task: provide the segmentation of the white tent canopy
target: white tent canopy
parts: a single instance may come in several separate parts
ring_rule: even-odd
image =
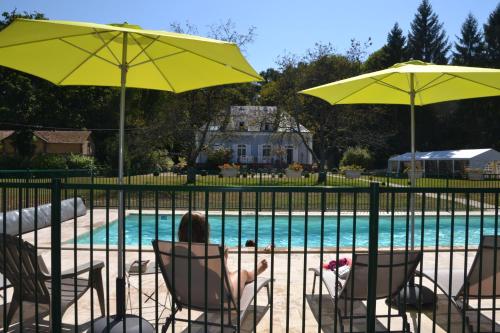
[[[500,161],[500,152],[490,148],[483,149],[472,149],[450,150],[423,152],[416,152],[416,158],[417,168],[421,169],[425,174],[432,175],[447,174],[462,173],[466,167],[473,168],[483,169],[491,162]],[[388,171],[394,173],[400,174],[408,167],[411,160],[411,153],[407,153],[391,157],[388,161]]]

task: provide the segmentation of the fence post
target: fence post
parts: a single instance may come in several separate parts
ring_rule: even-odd
[[[448,207],[449,203],[449,177],[447,177],[446,180],[446,211],[449,211],[449,205]]]
[[[51,184],[51,266],[51,284],[52,292],[51,296],[52,300],[50,319],[51,321],[51,327],[53,332],[61,332],[61,319],[62,321],[61,312],[61,225],[60,227],[61,219],[61,179],[57,178],[53,178]]]
[[[376,297],[378,254],[378,234],[379,212],[379,193],[380,189],[378,183],[372,182],[370,185],[370,198],[369,233],[369,250],[368,279],[367,317],[367,332],[375,332],[376,312]]]

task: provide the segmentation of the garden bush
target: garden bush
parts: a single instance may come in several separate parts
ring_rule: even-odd
[[[340,162],[341,167],[353,166],[357,166],[366,170],[372,167],[373,159],[372,155],[368,149],[364,148],[357,146],[359,147],[351,147],[347,149],[344,153]]]
[[[217,147],[212,149],[211,148],[207,150],[207,165],[212,168],[216,168],[217,166],[222,165],[231,161],[232,155],[232,150],[229,148],[221,147]]]
[[[66,157],[67,163],[67,168],[70,169],[77,169],[96,170],[96,163],[94,158],[90,156],[81,155],[75,154],[71,154]]]
[[[31,160],[30,164],[28,168],[33,169],[67,169],[67,160],[66,156],[62,155],[54,154],[40,154],[34,156]]]

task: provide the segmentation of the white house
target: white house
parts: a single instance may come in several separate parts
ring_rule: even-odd
[[[286,112],[278,112],[277,106],[232,106],[228,116],[225,120],[221,120],[219,124],[211,125],[207,133],[205,141],[206,148],[197,156],[197,164],[206,164],[209,151],[222,147],[232,150],[232,163],[247,164],[254,166],[284,166],[296,162],[306,165],[311,165],[313,161],[311,152],[313,140],[312,135],[305,127],[297,123]],[[197,133],[198,143],[201,137],[201,131]]]
[[[474,168],[483,169],[492,164],[496,165],[500,158],[500,152],[493,149],[464,149],[460,150],[451,150],[424,152],[416,152],[416,157],[417,169],[423,170],[424,174],[431,175],[463,173],[466,168]],[[411,153],[405,153],[405,154],[394,156],[388,159],[388,172],[397,173],[401,173],[410,166],[411,158]]]

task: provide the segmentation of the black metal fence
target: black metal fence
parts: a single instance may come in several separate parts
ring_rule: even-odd
[[[196,186],[267,187],[272,186],[305,187],[325,186],[338,187],[355,187],[368,188],[370,183],[377,182],[381,187],[404,188],[410,187],[407,178],[390,175],[363,174],[358,178],[348,178],[342,174],[329,172],[321,174],[315,173],[306,173],[298,178],[288,178],[283,172],[247,171],[237,177],[223,178],[217,173],[210,174],[202,171],[195,172],[190,175],[168,172],[159,174],[135,175],[128,174],[124,179],[125,185]],[[0,170],[0,182],[24,183],[29,184],[50,182],[53,177],[60,178],[63,184],[117,184],[117,178],[100,175],[90,170]],[[462,188],[500,188],[500,177],[477,181],[460,178],[445,178],[441,177],[417,179],[416,188],[443,188],[442,209],[449,211],[452,199],[451,194],[453,189]],[[157,203],[152,192],[144,192],[140,202],[143,208],[153,209],[157,206],[161,209],[170,209],[172,192],[161,191]],[[93,191],[93,199],[95,207],[104,207],[108,204],[112,207],[117,207],[118,199],[116,191],[112,193],[108,203],[106,203],[105,191],[97,189]],[[130,191],[125,194],[125,204],[128,209],[137,209],[139,205],[137,192]],[[354,198],[352,193],[344,193],[339,200],[341,210],[352,210]],[[395,211],[404,211],[408,203],[408,196],[399,193],[394,197]],[[263,191],[259,196],[258,210],[271,209],[271,195]],[[357,196],[356,204],[358,211],[369,211],[368,193]],[[8,196],[7,209],[15,209],[19,202],[16,193],[17,189],[11,188]],[[38,204],[50,203],[51,197],[49,189],[40,189],[37,194]],[[275,210],[287,210],[287,197],[282,194],[277,194]],[[387,213],[390,209],[391,199],[388,193],[381,194],[380,208]],[[192,204],[195,209],[204,209],[204,196],[197,192],[192,199]],[[184,192],[177,192],[175,200],[178,207],[187,208],[188,199]],[[230,194],[227,199],[226,209],[237,210],[239,206],[236,194]],[[244,209],[250,209],[258,204],[254,197],[244,193],[243,201]],[[469,197],[472,210],[480,210],[480,195],[472,192]],[[34,190],[26,190],[22,202],[27,208],[33,205]],[[311,209],[320,209],[320,195],[312,193],[308,200]],[[337,206],[337,199],[327,197],[326,210],[335,210]],[[303,203],[302,196],[293,194],[293,208],[299,209]],[[465,197],[460,193],[453,200],[459,208],[464,209]],[[220,198],[210,198],[209,207],[220,209],[221,205]],[[484,199],[487,207],[493,206],[495,196],[486,194]],[[435,196],[427,198],[427,208],[435,209],[436,201]],[[89,201],[90,191],[81,190],[80,194],[84,200]],[[73,195],[66,188],[62,190],[62,198],[69,198]],[[418,194],[415,199],[415,205],[420,208],[422,195]]]
[[[117,238],[117,209],[112,203],[119,190],[136,201],[126,212],[123,264],[127,267],[125,296],[127,312],[143,317],[159,332],[166,321],[170,321],[168,332],[218,330],[217,324],[230,325],[238,331],[300,332],[391,331],[429,332],[434,331],[472,332],[480,326],[482,332],[498,332],[496,296],[500,295],[498,246],[499,188],[428,188],[384,187],[375,182],[368,187],[323,187],[319,186],[245,187],[84,184],[54,180],[47,182],[0,183],[0,202],[3,231],[6,227],[8,210],[17,211],[19,216],[18,235],[0,235],[1,311],[3,327],[15,331],[95,331],[94,323],[101,315],[101,304],[105,315],[116,314]],[[178,236],[180,220],[186,214],[189,230],[196,230],[195,211],[205,215],[209,226],[209,244],[220,244],[219,250],[209,256],[208,241],[201,248],[201,255],[193,251],[201,246],[193,241],[180,242]],[[29,205],[37,208],[42,202],[40,195],[47,190],[52,204],[51,217],[44,216],[35,209],[33,231],[24,230],[22,207]],[[61,222],[60,201],[65,198],[86,197],[87,215],[80,217],[76,216]],[[173,259],[161,269],[151,243],[158,239],[171,243],[172,252],[160,248],[160,253]],[[264,258],[268,265],[255,284],[249,284],[252,273],[265,267]],[[38,230],[38,222],[49,218],[51,227]],[[130,265],[137,260],[144,265],[144,269],[131,270]],[[234,305],[228,317],[226,301]]]

